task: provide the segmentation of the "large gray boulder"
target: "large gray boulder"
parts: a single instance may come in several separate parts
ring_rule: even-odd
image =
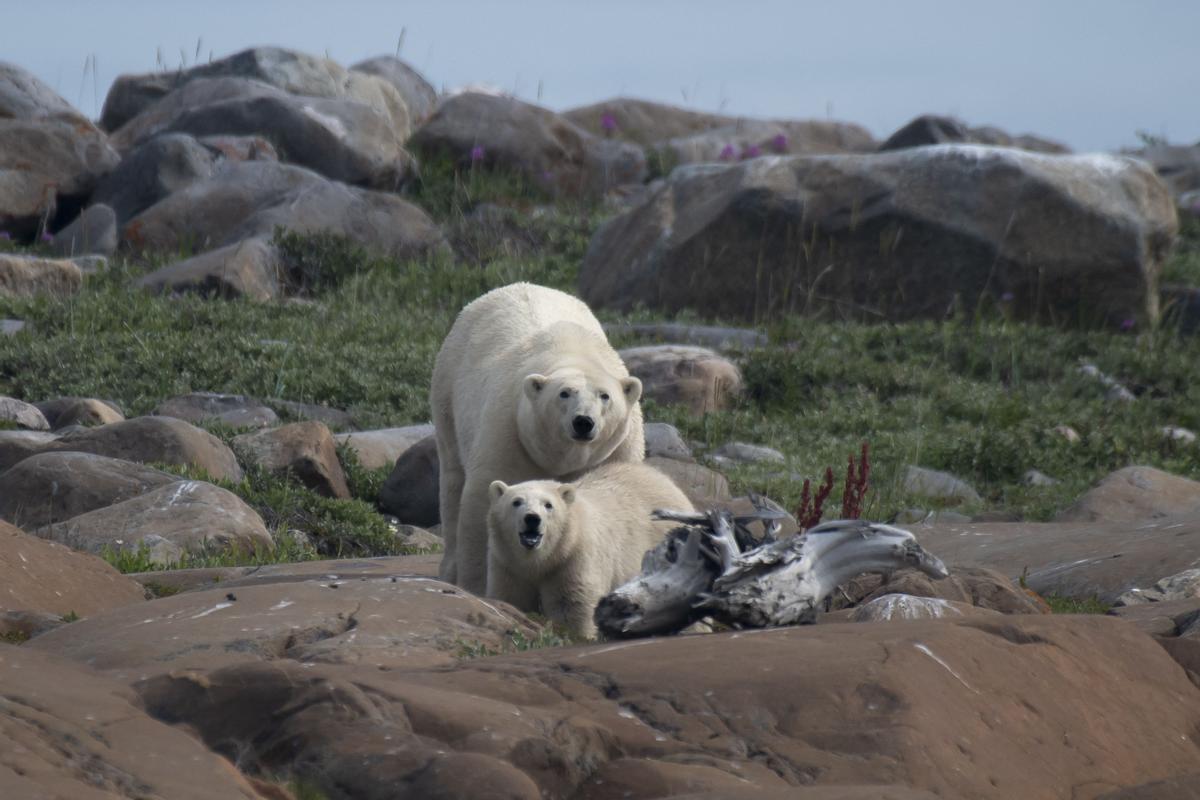
[[[114,171],[101,180],[93,197],[95,201],[109,205],[116,213],[118,225],[123,225],[137,214],[190,183],[209,177],[213,172],[217,159],[214,153],[190,135],[171,133],[158,136],[131,150]]]
[[[438,96],[436,89],[422,74],[404,61],[396,57],[386,55],[367,59],[351,66],[351,71],[363,73],[381,78],[393,86],[404,100],[413,124],[418,124],[432,113],[437,104]]]
[[[802,312],[877,319],[941,318],[957,309],[967,311],[1002,303],[1016,316],[1048,318],[1091,324],[1158,317],[1158,271],[1179,225],[1170,193],[1145,163],[1110,155],[1052,156],[975,145],[941,145],[880,154],[809,157],[759,157],[732,166],[698,165],[678,169],[644,203],[609,221],[596,232],[580,270],[581,296],[592,305],[628,310],[640,303],[662,312],[694,308],[710,316],[756,320],[782,313]]]
[[[397,188],[409,169],[411,160],[404,148],[405,133],[387,113],[372,105],[353,99],[295,95],[256,80],[234,77],[192,79],[132,119],[112,134],[112,145],[125,152],[163,132],[189,133],[197,137],[222,134],[262,136],[275,143],[288,161],[303,165],[335,180],[388,190]],[[395,90],[380,79],[362,75],[362,79],[375,81],[395,95]]]
[[[441,231],[424,211],[392,194],[366,190],[327,180],[305,168],[273,162],[222,162],[208,179],[194,182],[140,213],[122,229],[123,241],[134,250],[177,252],[187,246],[202,252],[256,237],[270,237],[279,226],[295,232],[330,232],[348,236],[376,253],[403,258],[417,257],[445,246]]]
[[[921,115],[894,132],[878,149],[885,151],[948,143],[974,143],[1018,148],[1035,152],[1061,154],[1070,152],[1069,148],[1059,143],[1029,134],[1012,136],[997,128],[989,126],[972,128],[956,118],[934,115]]]
[[[446,158],[464,166],[478,164],[480,168],[511,171],[555,198],[580,198],[597,199],[616,186],[642,182],[646,172],[645,157],[641,147],[596,137],[552,111],[510,97],[469,92],[447,98],[413,135],[409,143],[411,149],[427,158]]]
[[[116,167],[120,158],[103,133],[36,77],[15,65],[0,62],[0,229],[19,239],[33,239],[47,219],[53,220],[59,205],[81,202],[91,193],[100,177]]]
[[[101,116],[101,126],[108,131],[115,131],[177,89],[197,79],[228,77],[251,79],[290,94],[317,98],[346,99],[367,104],[386,114],[402,139],[407,136],[410,123],[404,101],[388,81],[375,76],[347,70],[332,60],[278,47],[253,47],[215,61],[183,70],[135,75],[122,75],[117,78],[107,96]]]

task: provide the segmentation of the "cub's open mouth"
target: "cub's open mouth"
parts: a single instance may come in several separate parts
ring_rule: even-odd
[[[528,549],[535,549],[541,542],[543,537],[541,533],[536,531],[521,531],[519,534],[519,539],[522,545]]]

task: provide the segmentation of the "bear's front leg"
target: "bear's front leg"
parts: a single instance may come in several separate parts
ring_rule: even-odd
[[[488,543],[487,518],[490,502],[487,490],[492,478],[483,479],[473,475],[468,477],[462,496],[462,501],[459,512],[456,543],[457,585],[477,595],[484,595],[487,589],[488,559]]]
[[[594,621],[594,610],[602,594],[598,586],[593,586],[575,576],[570,576],[565,580],[544,584],[541,591],[542,613],[554,622],[566,628],[572,636],[582,639],[596,639],[597,631]]]

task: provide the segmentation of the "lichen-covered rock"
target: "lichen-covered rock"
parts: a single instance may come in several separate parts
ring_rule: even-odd
[[[639,304],[661,312],[695,309],[708,316],[753,320],[795,312],[892,319],[941,318],[959,308],[968,310],[1004,303],[1017,318],[1054,317],[1091,325],[1158,318],[1158,275],[1179,224],[1170,192],[1144,162],[1110,155],[1055,156],[977,145],[940,145],[878,154],[761,157],[733,165],[698,165],[677,169],[641,204],[607,222],[595,234],[580,269],[581,297],[594,306],[628,310]]]
[[[237,436],[233,441],[234,446],[252,461],[269,472],[292,477],[319,494],[336,498],[350,498],[350,493],[342,467],[337,456],[334,439],[327,426],[320,422],[308,421],[288,424],[277,428]]]

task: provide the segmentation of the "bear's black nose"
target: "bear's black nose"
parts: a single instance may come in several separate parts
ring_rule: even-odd
[[[579,415],[574,418],[573,423],[573,429],[577,437],[589,437],[594,429],[595,424],[592,418],[584,415]]]
[[[525,515],[524,521],[527,528],[536,530],[540,527],[541,517],[536,514],[530,513]]]

